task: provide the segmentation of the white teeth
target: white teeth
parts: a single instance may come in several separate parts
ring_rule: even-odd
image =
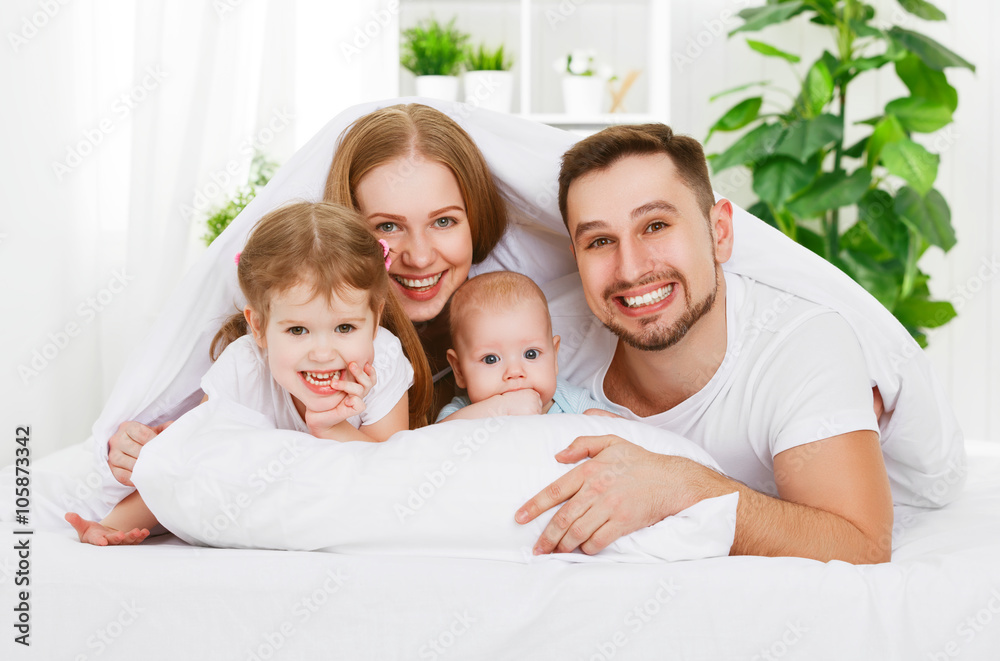
[[[333,382],[339,380],[342,372],[338,370],[334,372],[321,374],[307,371],[301,373],[305,376],[305,380],[314,385],[321,386],[329,386]]]
[[[415,280],[398,276],[393,276],[396,280],[408,288],[415,289],[424,289],[432,287],[439,281],[443,274],[443,272],[430,277],[418,280]]]
[[[657,290],[635,297],[624,297],[625,304],[631,308],[644,306],[659,302],[671,294],[673,290],[673,283]]]

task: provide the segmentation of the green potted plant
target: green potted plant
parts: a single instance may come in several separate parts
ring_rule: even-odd
[[[505,54],[503,45],[492,51],[481,43],[475,51],[470,47],[466,50],[463,82],[466,103],[509,114],[512,105],[513,87],[512,61]]]
[[[771,0],[765,5],[740,11],[744,23],[729,34],[752,32],[802,16],[804,29],[825,31],[836,52],[825,51],[799,78],[802,89],[792,95],[764,81],[742,85],[715,96],[761,89],[733,106],[711,127],[706,143],[716,131],[748,131],[726,150],[709,157],[715,173],[734,166],[748,166],[758,201],[748,210],[845,271],[887,307],[923,347],[926,343],[925,329],[939,327],[957,315],[951,303],[931,299],[927,276],[917,264],[930,245],[948,251],[956,242],[947,202],[934,187],[940,157],[915,139],[915,134],[931,134],[951,123],[959,97],[944,75],[947,68],[976,69],[973,65],[935,40],[911,29],[875,23],[875,9],[859,0]],[[853,122],[863,133],[852,145],[845,138],[851,84],[858,77],[890,65],[908,92],[888,102],[877,116]],[[945,20],[945,14],[927,0],[899,0],[902,9],[924,20]],[[800,58],[773,45],[748,38],[747,45],[762,56],[780,58],[795,66]],[[774,112],[761,112],[766,92],[784,93],[787,100]]]
[[[464,48],[469,36],[454,27],[455,17],[445,25],[441,25],[436,19],[430,18],[402,32],[403,41],[402,46],[401,65],[416,76],[416,95],[453,101],[458,99],[458,73],[465,54]]]

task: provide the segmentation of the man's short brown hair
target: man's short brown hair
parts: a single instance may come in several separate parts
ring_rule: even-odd
[[[707,219],[715,199],[702,146],[697,140],[688,136],[676,135],[669,126],[658,123],[612,126],[582,140],[564,154],[559,177],[559,205],[564,224],[568,225],[567,199],[569,187],[574,180],[594,171],[605,170],[626,156],[663,153],[670,157],[684,183],[694,194],[698,204]]]

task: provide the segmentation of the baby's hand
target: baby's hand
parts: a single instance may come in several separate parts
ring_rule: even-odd
[[[149,536],[149,530],[136,528],[126,533],[109,528],[97,522],[85,520],[75,513],[67,513],[64,519],[73,526],[77,533],[81,542],[98,546],[119,545],[135,545],[140,543]]]
[[[536,415],[542,413],[542,402],[539,393],[533,389],[522,389],[501,394],[493,397],[492,408],[496,409],[498,415]]]
[[[377,381],[376,373],[372,365],[367,363],[363,369],[355,363],[350,363],[348,368],[357,382],[350,382],[343,379],[335,383],[332,388],[343,391],[343,396],[336,405],[327,410],[321,411],[306,410],[304,419],[312,435],[322,438],[330,438],[330,431],[336,426],[351,417],[359,415],[367,409],[363,399],[371,390]]]
[[[614,413],[607,411],[603,409],[595,408],[591,408],[584,411],[584,415],[599,416],[604,417],[619,418],[623,417]]]

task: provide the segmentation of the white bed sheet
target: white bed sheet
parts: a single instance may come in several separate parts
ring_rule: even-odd
[[[528,564],[488,560],[361,556],[320,553],[194,548],[169,535],[136,547],[100,548],[79,544],[68,526],[61,532],[35,532],[32,542],[31,568],[32,648],[13,644],[14,631],[8,624],[0,647],[2,659],[574,659],[1000,659],[1000,445],[969,442],[969,477],[959,500],[940,510],[897,508],[893,563],[863,567],[790,558],[725,558],[649,565],[571,564],[550,559]],[[81,444],[38,462],[33,476],[38,494],[61,478],[64,486],[86,478],[91,454]],[[3,609],[11,620],[16,556],[6,541],[0,559]],[[0,535],[12,541],[11,523],[2,523]]]

